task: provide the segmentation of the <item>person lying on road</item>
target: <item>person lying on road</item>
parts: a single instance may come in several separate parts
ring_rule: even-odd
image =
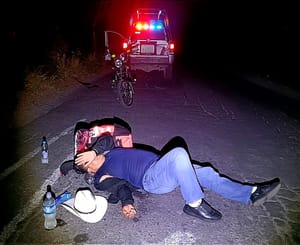
[[[204,187],[228,199],[248,205],[259,205],[271,198],[280,190],[280,178],[275,178],[267,182],[252,184],[254,183],[242,183],[220,174],[211,166],[202,166],[191,159],[188,152],[184,147],[178,146],[169,149],[163,154],[159,154],[146,149],[132,148],[115,148],[105,153],[98,154],[93,150],[88,151],[78,154],[75,159],[75,164],[94,176],[94,185],[96,189],[103,190],[109,189],[113,194],[111,198],[115,197],[116,201],[121,200],[122,204],[122,211],[125,217],[131,218],[135,217],[136,213],[133,200],[131,193],[134,189],[142,189],[147,192],[155,194],[162,194],[170,192],[179,187],[185,203],[183,208],[183,212],[191,216],[196,217],[204,221],[219,221],[223,215],[205,200]]]

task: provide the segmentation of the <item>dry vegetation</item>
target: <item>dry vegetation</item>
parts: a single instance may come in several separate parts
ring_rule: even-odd
[[[103,65],[103,61],[93,55],[85,57],[79,52],[73,53],[71,55],[67,56],[65,52],[61,51],[51,53],[50,57],[50,61],[48,65],[38,67],[31,71],[28,71],[25,80],[25,88],[19,93],[18,100],[18,105],[15,114],[16,122],[17,120],[19,127],[34,119],[42,113],[47,111],[56,104],[64,97],[75,89],[81,84],[77,81],[81,81],[100,72]]]

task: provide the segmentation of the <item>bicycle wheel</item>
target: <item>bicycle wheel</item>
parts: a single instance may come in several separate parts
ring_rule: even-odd
[[[118,93],[120,102],[123,106],[130,107],[133,103],[133,99],[134,91],[132,83],[128,80],[122,80],[124,81],[120,81],[118,85]]]

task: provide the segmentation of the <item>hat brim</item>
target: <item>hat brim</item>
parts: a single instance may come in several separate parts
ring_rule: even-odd
[[[101,196],[96,196],[96,210],[92,213],[81,213],[74,209],[74,202],[75,198],[72,198],[68,200],[61,204],[62,206],[68,210],[68,211],[82,219],[84,221],[90,223],[94,223],[98,222],[102,219],[106,212],[108,207],[108,204],[107,199]]]

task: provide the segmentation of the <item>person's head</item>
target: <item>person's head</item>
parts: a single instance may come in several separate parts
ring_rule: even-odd
[[[95,174],[97,171],[103,164],[105,160],[105,156],[102,154],[98,155],[97,155],[93,161],[89,164],[81,165],[76,165],[76,163],[74,168],[83,173],[87,172],[91,174]]]

